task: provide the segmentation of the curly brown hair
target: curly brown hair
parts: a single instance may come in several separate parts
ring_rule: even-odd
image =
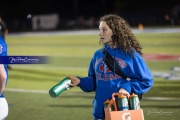
[[[132,32],[128,23],[121,17],[117,15],[113,14],[108,14],[110,15],[105,15],[100,18],[100,22],[103,21],[107,22],[106,23],[112,31],[113,32],[112,39],[112,44],[117,46],[117,47],[121,49],[126,53],[132,56],[133,51],[137,51],[138,53],[142,55],[142,48],[139,41],[136,38]]]

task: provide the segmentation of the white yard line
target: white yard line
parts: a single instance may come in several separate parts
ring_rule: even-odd
[[[49,91],[47,90],[34,90],[20,89],[10,88],[6,88],[5,91],[13,92],[28,93],[33,93],[44,94],[48,94]],[[85,96],[94,97],[94,94],[90,93],[76,92],[67,92],[60,95],[63,96]],[[172,97],[174,98],[166,97],[143,97],[143,100],[153,100],[157,101],[170,100],[168,101],[173,100],[180,100],[180,98],[178,98]]]
[[[52,70],[72,70],[87,71],[88,69],[88,67],[70,67],[56,66],[49,66],[43,65],[45,66],[41,65],[35,65],[37,66],[29,65],[12,65],[12,68],[16,69],[14,68],[21,69],[32,69],[36,68],[36,70],[47,70],[47,71]],[[48,66],[48,69],[47,68]]]
[[[44,94],[42,93],[46,94],[49,92],[46,90],[33,90],[21,89],[9,88],[5,88],[5,91],[15,92],[28,93],[40,93]]]

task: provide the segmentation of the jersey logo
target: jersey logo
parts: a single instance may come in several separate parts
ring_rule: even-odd
[[[1,54],[3,50],[3,47],[0,43],[0,54]]]

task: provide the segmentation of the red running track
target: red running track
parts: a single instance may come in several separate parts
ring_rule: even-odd
[[[157,54],[153,53],[155,54],[143,54],[143,56],[144,60],[149,61],[180,61],[180,55],[165,54]]]

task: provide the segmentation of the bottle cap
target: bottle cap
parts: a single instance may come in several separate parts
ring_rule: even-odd
[[[121,93],[119,95],[118,93],[118,98],[126,98],[127,96]]]
[[[137,95],[133,93],[132,93],[130,97],[136,97]]]

